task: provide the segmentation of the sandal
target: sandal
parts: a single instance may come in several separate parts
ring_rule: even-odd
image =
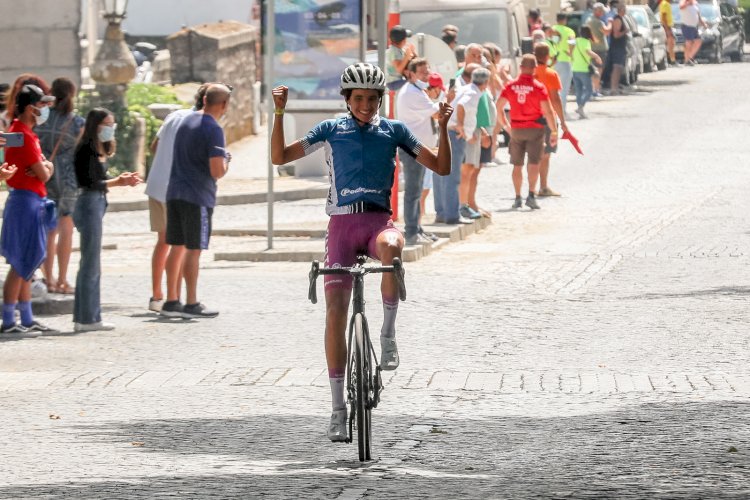
[[[46,287],[48,293],[59,293],[59,288],[51,283],[47,283],[46,279],[42,277],[41,281]]]
[[[71,295],[75,294],[75,288],[69,284],[70,283],[64,282],[62,283],[58,282],[57,287],[57,293],[65,294],[67,295]]]

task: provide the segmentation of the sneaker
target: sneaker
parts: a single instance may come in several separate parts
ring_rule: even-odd
[[[399,356],[395,338],[380,337],[381,344],[381,356],[380,365],[383,370],[395,370],[399,365]]]
[[[11,325],[2,325],[0,328],[0,333],[28,333],[28,329],[21,325],[22,324],[14,323]]]
[[[348,439],[347,424],[347,409],[345,408],[340,410],[334,410],[331,415],[330,422],[327,431],[328,438],[333,442],[344,442]]]
[[[164,317],[171,318],[188,318],[191,316],[186,316],[184,312],[184,307],[178,299],[174,301],[167,301],[163,303],[160,311],[160,315]]]
[[[115,325],[111,323],[103,322],[99,322],[83,324],[85,323],[74,323],[74,331],[77,332],[106,331],[110,331],[115,329]]]
[[[523,200],[521,196],[517,196],[511,208],[514,209],[518,209],[522,208],[523,204]]]
[[[184,317],[191,318],[213,318],[219,315],[219,312],[215,310],[211,310],[201,303],[194,304],[186,304],[183,309],[183,313]]]
[[[533,195],[529,195],[526,199],[525,203],[527,207],[528,207],[534,210],[539,209],[540,209],[540,207],[537,203],[535,198]]]
[[[149,301],[148,310],[158,313],[161,312],[162,306],[163,308],[164,300],[162,299],[155,299],[152,297]]]
[[[472,224],[474,220],[461,216],[460,215],[458,219],[447,220],[443,223],[450,225],[463,224]]]
[[[694,59],[689,59],[691,60],[688,60],[686,64],[689,66],[694,66],[696,63]]]
[[[405,239],[405,243],[409,246],[422,245],[432,245],[433,241],[422,234],[418,233]]]
[[[588,118],[583,108],[580,107],[576,109],[576,113],[579,115],[580,119],[584,119]]]
[[[537,195],[535,196],[540,197],[557,197],[562,196],[557,192],[547,187],[544,188],[540,189]]]
[[[423,237],[435,242],[439,240],[439,237],[433,233],[428,233],[422,230],[420,233]]]
[[[27,325],[21,325],[25,328],[30,332],[35,331],[33,332],[52,333],[59,333],[59,331],[43,324],[35,320],[31,324]]]
[[[466,204],[461,205],[459,210],[460,216],[473,220],[481,218],[481,214]]]

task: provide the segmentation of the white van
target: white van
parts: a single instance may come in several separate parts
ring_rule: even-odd
[[[529,36],[526,7],[521,0],[400,0],[401,25],[415,33],[420,32],[440,37],[443,25],[450,24],[459,27],[458,43],[463,45],[474,42],[482,44],[488,42],[496,43],[502,50],[504,61],[510,64],[515,76],[522,55],[521,48],[521,39]]]

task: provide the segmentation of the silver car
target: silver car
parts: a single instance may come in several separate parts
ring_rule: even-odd
[[[643,65],[644,72],[648,72],[666,69],[667,63],[666,34],[659,20],[649,6],[645,5],[627,5],[627,12],[636,21],[636,27],[641,39],[641,45]]]

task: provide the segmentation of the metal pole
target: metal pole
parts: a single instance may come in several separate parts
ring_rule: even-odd
[[[368,0],[360,0],[361,15],[360,26],[361,24],[360,33],[360,61],[364,62],[365,61],[368,42]]]
[[[267,103],[268,151],[268,188],[267,199],[268,211],[267,244],[268,250],[273,250],[274,230],[273,218],[274,216],[274,166],[271,160],[271,142],[273,123],[275,118],[273,98],[271,93],[274,81],[273,72],[275,52],[275,17],[274,0],[266,0],[266,13],[265,68],[266,82],[265,86]]]
[[[388,41],[387,36],[387,29],[388,25],[387,18],[387,14],[390,8],[390,0],[376,1],[376,17],[375,28],[377,31],[378,57],[378,65],[385,70],[386,60],[386,50]],[[384,104],[381,108],[381,115],[385,115],[387,113]]]

